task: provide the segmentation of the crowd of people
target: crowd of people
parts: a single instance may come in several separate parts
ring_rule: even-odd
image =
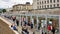
[[[31,23],[29,22],[28,24],[27,22],[23,20],[22,22],[21,20],[22,31],[23,33],[23,31],[28,34],[29,34],[29,32],[27,26],[30,26],[31,30],[33,27],[32,21]],[[18,27],[19,25],[19,20],[15,18],[17,17],[15,16],[3,16],[9,19],[13,20],[13,22],[14,22],[11,26],[12,29],[18,31],[17,27],[16,27],[15,23],[16,23]]]
[[[23,21],[21,21],[22,30],[22,34],[24,34],[24,32],[27,34],[29,34],[28,28],[33,29],[33,23],[31,21],[27,23],[23,18]],[[17,26],[19,26],[19,21],[20,20],[16,19],[16,16],[12,17],[12,16],[7,17],[8,16],[4,16],[10,19],[12,19],[14,23],[16,22]],[[55,28],[53,26],[52,29],[49,25],[48,27],[48,32],[51,32],[50,31],[54,34],[55,34]],[[14,30],[18,31],[18,29],[17,29],[15,24],[13,24],[12,26],[11,24],[11,28]],[[40,34],[43,34],[43,28],[39,28],[41,27],[39,25],[38,30],[40,30]],[[47,32],[44,33],[47,34]],[[32,33],[34,34],[34,32]],[[49,34],[50,33],[48,33],[48,34]]]

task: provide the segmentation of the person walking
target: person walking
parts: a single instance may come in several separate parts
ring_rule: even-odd
[[[19,20],[16,19],[16,23],[18,27],[19,25]]]
[[[33,27],[33,25],[31,21],[31,30]]]
[[[56,28],[52,27],[52,33],[55,34],[55,29]]]
[[[43,31],[41,27],[40,30],[40,34],[43,34]]]
[[[24,20],[24,26],[28,25],[27,24],[26,20],[25,22]]]
[[[48,34],[50,34],[51,30],[51,26],[49,24],[48,26]]]
[[[40,29],[41,23],[39,23],[38,26],[38,31]]]

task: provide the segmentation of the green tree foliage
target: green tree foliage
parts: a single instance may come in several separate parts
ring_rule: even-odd
[[[6,9],[1,10],[4,12],[2,13],[6,12]]]

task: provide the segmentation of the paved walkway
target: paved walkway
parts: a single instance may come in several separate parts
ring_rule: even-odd
[[[16,34],[8,27],[10,26],[1,20],[0,21],[0,34]]]
[[[0,19],[4,21],[5,23],[9,25],[10,28],[12,28],[10,26],[13,24],[7,20],[2,16],[0,16]],[[14,34],[19,34],[17,31],[13,30],[12,31],[16,33]]]

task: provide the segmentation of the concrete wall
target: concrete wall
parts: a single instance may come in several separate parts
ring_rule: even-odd
[[[53,14],[60,15],[60,9],[48,9],[46,10],[32,10],[31,13],[40,14]]]

